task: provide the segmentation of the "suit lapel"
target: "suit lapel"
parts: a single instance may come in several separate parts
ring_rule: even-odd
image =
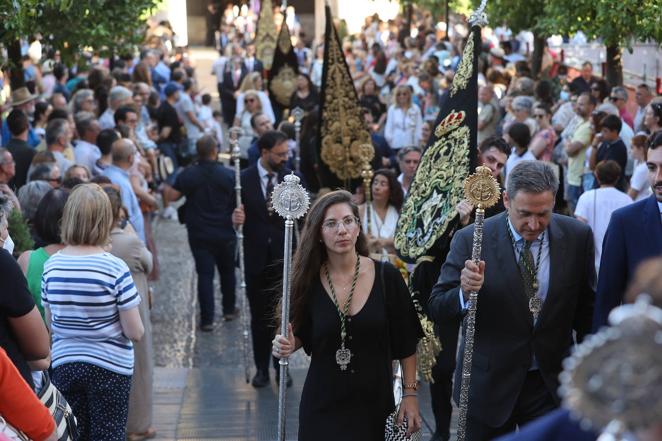
[[[659,209],[655,195],[651,195],[647,200],[643,211],[644,217],[644,231],[647,237],[647,241],[652,248],[652,255],[658,255],[662,249],[662,224],[660,216]]]
[[[549,310],[555,303],[555,297],[558,296],[559,283],[563,280],[563,274],[565,274],[565,270],[564,266],[566,261],[565,257],[567,248],[567,244],[564,238],[564,233],[558,225],[553,216],[548,228],[549,234],[549,276],[547,294],[541,310],[539,318],[535,325],[538,326],[545,318]]]
[[[256,209],[258,213],[260,213],[261,217],[266,220],[268,216],[266,205],[266,201],[262,191],[262,185],[261,185],[259,172],[257,166],[254,166],[249,175],[247,172],[247,183],[249,187],[248,189],[250,193],[254,195],[252,198],[256,201]]]

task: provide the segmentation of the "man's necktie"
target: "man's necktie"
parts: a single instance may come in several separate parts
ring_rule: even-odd
[[[518,264],[519,264],[524,283],[525,292],[529,298],[537,294],[537,282],[534,258],[531,249],[532,242],[528,241],[525,241],[521,251]]]
[[[266,188],[266,195],[265,197],[267,205],[267,208],[269,215],[272,215],[274,211],[271,198],[273,190],[274,190],[273,180],[274,174],[269,172],[266,176],[267,181]]]

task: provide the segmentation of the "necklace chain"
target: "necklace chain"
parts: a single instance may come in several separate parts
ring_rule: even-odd
[[[360,256],[357,254],[355,269],[352,281],[351,289],[347,299],[342,309],[339,304],[335,291],[333,283],[331,279],[328,267],[328,263],[325,262],[324,266],[324,270],[334,303],[339,314],[341,325],[341,342],[343,347],[346,335],[346,316],[348,315],[350,306],[357,282],[360,268]]]
[[[520,258],[517,260],[522,262],[525,270],[533,278],[533,282],[537,287],[537,278],[541,261],[542,252],[543,244],[545,236],[544,230],[540,239],[540,244],[537,255],[537,259],[533,263],[535,268],[531,268],[527,259],[521,259],[522,254],[526,251],[527,245],[527,241],[525,240],[522,250],[519,252]],[[506,225],[508,233],[514,246],[516,247],[516,241],[510,227],[508,223]],[[538,294],[535,292],[530,293],[530,297],[534,297]],[[531,243],[529,243],[529,248],[530,250]]]

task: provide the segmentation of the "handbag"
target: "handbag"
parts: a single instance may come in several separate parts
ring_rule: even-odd
[[[77,431],[77,421],[70,406],[60,391],[53,385],[47,372],[43,371],[42,387],[38,395],[39,399],[45,406],[53,417],[55,422],[58,441],[72,441],[76,439]]]
[[[9,424],[0,414],[0,441],[29,441],[29,438]]]

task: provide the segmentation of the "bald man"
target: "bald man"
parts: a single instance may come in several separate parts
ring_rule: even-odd
[[[128,211],[129,217],[129,221],[143,242],[145,242],[144,221],[137,197],[132,187],[128,171],[133,164],[136,152],[136,148],[132,141],[123,137],[112,144],[112,163],[103,171],[103,175],[107,176],[112,182],[120,187],[122,202]]]

